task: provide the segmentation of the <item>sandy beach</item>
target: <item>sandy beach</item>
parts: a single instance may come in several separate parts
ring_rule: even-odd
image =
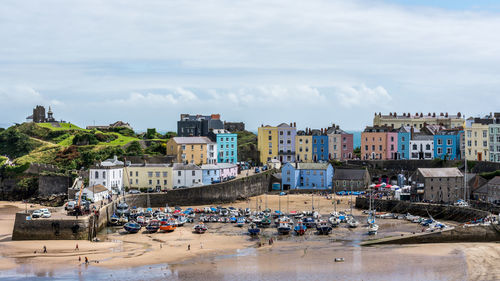
[[[273,246],[267,245],[267,239],[276,235],[274,228],[263,230],[261,239],[253,239],[245,235],[246,227],[238,228],[233,225],[216,223],[208,224],[209,231],[203,235],[193,234],[191,224],[179,228],[171,233],[148,233],[126,234],[121,227],[109,228],[97,235],[101,242],[55,240],[47,241],[11,241],[11,235],[15,213],[24,210],[25,205],[19,202],[0,202],[0,253],[0,278],[3,271],[16,268],[21,265],[30,265],[33,271],[40,270],[64,270],[64,268],[76,268],[84,263],[84,258],[89,257],[91,267],[118,270],[122,269],[163,264],[181,264],[182,270],[188,270],[185,264],[196,263],[203,264],[214,257],[228,255],[251,249],[258,256],[272,264],[272,256],[278,253],[284,257],[289,254],[291,258],[301,257],[315,249],[326,260],[330,260],[339,254],[356,259],[357,251],[361,250],[361,256],[371,257],[375,252],[372,247],[362,248],[352,246],[367,238],[362,227],[355,230],[344,228],[336,228],[330,236],[321,237],[311,234],[301,237],[277,237]],[[420,260],[431,257],[433,263],[443,262],[443,266],[454,264],[464,269],[460,276],[466,276],[465,280],[500,280],[500,273],[496,263],[500,257],[500,243],[454,243],[383,247],[384,255],[400,259],[410,258]],[[312,195],[292,195],[288,196],[262,195],[249,200],[223,205],[239,208],[269,208],[273,210],[294,211],[311,210]],[[380,230],[379,237],[409,233],[420,230],[418,225],[396,220],[379,220]],[[314,195],[314,208],[324,214],[329,214],[334,208],[331,199]],[[363,258],[362,272],[379,269],[370,268],[380,266],[379,262],[373,261],[369,258]],[[341,197],[337,210],[341,211],[349,209],[349,197]],[[231,261],[223,260],[222,264],[227,263],[229,268],[222,270],[231,276],[232,272],[240,267],[231,267]],[[259,268],[259,270],[273,272],[283,269],[281,265],[274,264],[270,269]],[[251,257],[238,262],[249,266],[253,262]],[[354,214],[362,219],[362,210],[354,210]],[[265,244],[262,248],[256,247],[259,241]],[[205,206],[182,206],[185,207],[202,208]],[[445,263],[443,258],[449,258],[451,263]],[[332,251],[322,251],[323,248],[332,248]],[[47,253],[43,253],[43,246],[47,246]],[[27,206],[33,209],[41,206]],[[311,262],[317,258],[311,257]]]

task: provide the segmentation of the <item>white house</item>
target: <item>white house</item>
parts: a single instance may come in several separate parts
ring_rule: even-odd
[[[110,192],[107,188],[102,185],[95,185],[97,186],[88,187],[83,189],[82,194],[83,196],[84,194],[87,199],[91,199],[93,203],[94,202],[99,202],[99,201],[107,199],[107,198],[110,193]],[[78,192],[77,194],[76,192],[76,196],[79,196]]]
[[[90,168],[89,171],[89,187],[100,185],[105,186],[109,191],[114,190],[119,193],[123,188],[123,169],[124,163],[118,160],[115,155],[114,158],[103,161],[99,164]]]
[[[414,139],[410,140],[410,150],[409,152],[410,160],[415,160],[422,159],[429,160],[434,158],[434,137],[431,135],[415,135]]]
[[[202,185],[202,169],[194,164],[187,164],[175,163],[173,166],[173,188],[182,187],[187,187],[198,186]]]
[[[211,143],[207,143],[207,163],[209,164],[213,164],[217,163],[217,143],[213,142],[209,142]]]

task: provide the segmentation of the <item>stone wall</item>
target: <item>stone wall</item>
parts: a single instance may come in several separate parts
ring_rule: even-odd
[[[30,214],[18,213],[16,215],[14,227],[12,236],[12,240],[69,240],[88,239],[89,227],[88,218],[72,219],[36,219],[26,220],[26,217]]]
[[[390,200],[382,200],[376,199],[374,201],[374,205],[377,211],[399,213],[404,214],[409,213],[413,215],[428,217],[429,213],[434,219],[449,220],[460,222],[467,222],[476,219],[483,218],[489,215],[489,212],[470,208],[434,204],[418,203],[414,203],[406,201]],[[369,202],[368,198],[356,197],[356,207],[362,209],[369,209]]]
[[[39,176],[38,183],[38,194],[41,196],[49,196],[55,194],[66,193],[68,189],[71,185],[71,178],[66,176]]]
[[[270,185],[271,171],[227,182],[205,186],[181,189],[172,190],[165,193],[137,194],[130,194],[125,197],[126,202],[131,206],[143,207],[147,207],[147,198],[149,195],[150,207],[164,207],[167,203],[169,206],[180,205],[192,205],[215,204],[231,202],[262,194],[270,190]]]

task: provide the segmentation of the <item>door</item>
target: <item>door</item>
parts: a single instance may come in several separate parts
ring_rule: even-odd
[[[477,157],[478,161],[482,161],[482,152],[478,152],[478,153]]]

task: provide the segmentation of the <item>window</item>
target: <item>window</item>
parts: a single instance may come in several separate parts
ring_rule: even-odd
[[[472,146],[472,141],[470,140],[467,141],[467,146]]]
[[[317,139],[313,139],[313,143],[316,144],[317,144]]]
[[[487,147],[487,141],[483,141],[483,147]]]
[[[95,179],[98,179],[99,178],[99,174],[97,170],[95,173]]]
[[[472,137],[472,132],[473,131],[469,130],[467,132],[467,137],[470,138]]]
[[[290,136],[291,134],[291,132],[289,131],[287,131],[287,135]]]
[[[167,185],[167,180],[164,180],[164,185]]]
[[[149,180],[149,185],[152,185],[152,180]]]
[[[291,144],[291,140],[287,140],[287,144]]]
[[[449,146],[453,144],[453,140],[451,139],[447,139],[447,145],[449,145]]]
[[[195,179],[193,179],[192,182],[194,185],[196,183]]]
[[[181,176],[182,175],[181,171],[178,171],[178,176]]]
[[[149,171],[151,172],[148,172],[148,177],[153,177],[153,172]]]
[[[157,185],[161,184],[160,183],[160,180],[157,180]]]
[[[403,135],[402,137],[402,141],[405,141],[405,137]]]
[[[309,143],[307,138],[305,141],[306,145],[307,144]]]
[[[368,145],[365,145],[365,150],[368,150]]]
[[[395,141],[394,140],[394,137],[392,135],[391,137],[391,142]]]
[[[437,142],[438,145],[442,145],[442,139],[438,139]]]
[[[283,131],[280,131],[280,135],[283,135]]]
[[[104,170],[102,173],[102,177],[105,178],[106,176],[106,172]]]
[[[382,151],[383,150],[382,145],[379,145],[379,151]]]
[[[163,172],[163,177],[167,177],[168,176],[168,172]]]
[[[403,151],[404,149],[405,151],[405,145],[404,144],[401,146]]]
[[[270,156],[272,154],[272,150],[270,148],[269,152]]]
[[[157,172],[155,173],[156,177],[160,177],[160,172]]]
[[[185,145],[181,145],[181,149],[184,150],[185,150]]]
[[[427,144],[426,146],[426,150],[431,150],[431,148],[430,144]]]
[[[130,176],[133,176],[133,172],[131,170],[130,172]]]
[[[412,148],[413,150],[417,150],[418,148],[416,144],[413,144]]]
[[[181,182],[180,178],[179,180],[178,178],[178,184],[182,183]]]
[[[136,180],[136,184],[138,184],[139,180],[137,178]]]
[[[447,148],[447,152],[445,152],[449,155],[452,155],[452,148]]]
[[[483,130],[483,138],[487,138],[487,130]]]
[[[272,136],[268,136],[268,140],[272,140]]]
[[[437,151],[438,154],[442,154],[442,149],[443,148],[439,147],[438,146]]]
[[[192,176],[195,176],[195,171],[192,171]]]

